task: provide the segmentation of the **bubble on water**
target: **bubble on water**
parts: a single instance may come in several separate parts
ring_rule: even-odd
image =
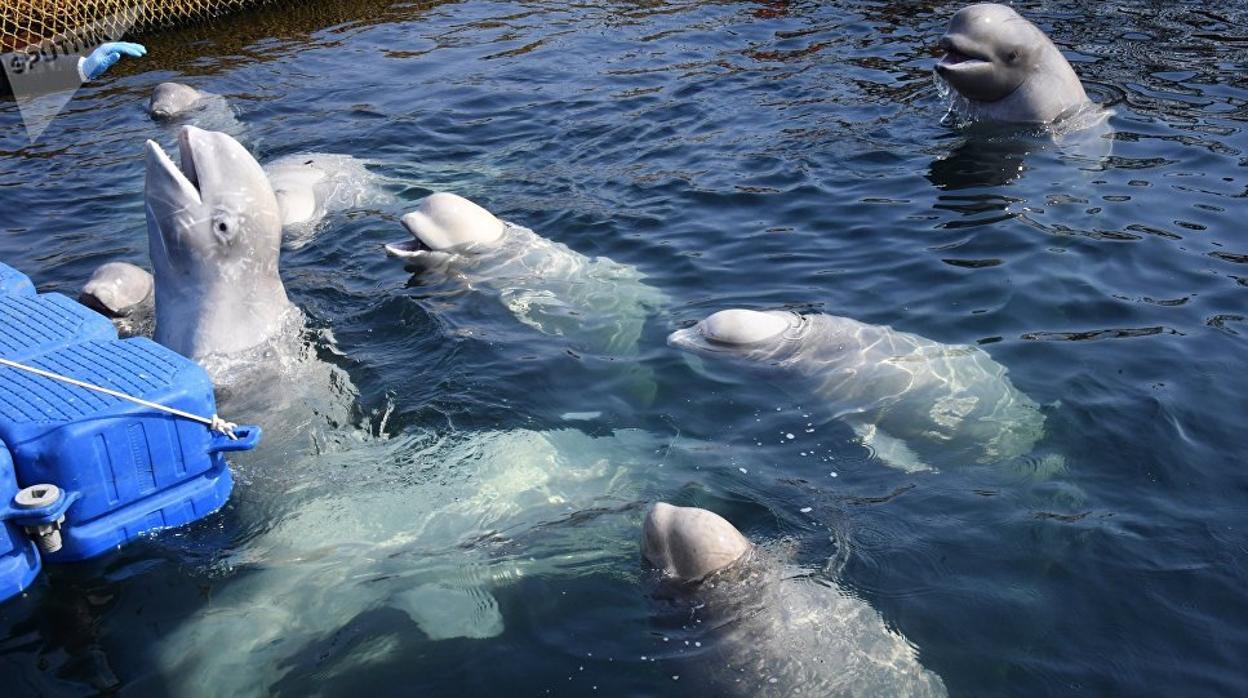
[[[830,472],[830,477],[836,478],[837,476],[838,478],[838,473],[834,471],[835,472]]]
[[[748,470],[747,469],[743,467],[739,467],[738,470],[743,474],[748,474]]]
[[[812,507],[805,507],[801,509],[800,510],[801,513],[809,513],[812,511]]]
[[[791,433],[786,433],[785,435],[788,440],[792,440],[796,438],[794,434],[790,432]]]

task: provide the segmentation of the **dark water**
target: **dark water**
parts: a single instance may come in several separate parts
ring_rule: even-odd
[[[595,520],[635,530],[645,502],[655,498],[716,508],[754,539],[791,541],[799,561],[868,601],[957,695],[1241,695],[1248,691],[1248,506],[1243,435],[1248,278],[1248,13],[1241,5],[1186,2],[1020,3],[1065,49],[1094,98],[1114,108],[1112,152],[1089,163],[1042,139],[969,136],[941,125],[932,47],[957,2],[467,3],[397,5],[363,0],[254,14],[148,40],[151,56],[82,91],[36,145],[27,144],[12,103],[0,110],[0,259],[29,272],[41,289],[73,292],[99,263],[117,258],[146,263],[141,142],[170,135],[145,117],[141,104],[155,83],[176,77],[229,97],[260,160],[308,150],[372,158],[397,202],[335,213],[309,245],[284,255],[283,274],[292,297],[320,328],[331,328],[365,414],[394,405],[388,433],[577,428],[596,435],[637,427],[661,441],[707,444],[553,543],[538,529],[514,532],[508,555],[558,558],[595,545]],[[1053,474],[977,468],[908,475],[884,466],[817,402],[750,379],[698,372],[662,342],[666,333],[727,306],[839,313],[953,343],[980,343],[1047,412],[1045,448],[1065,454],[1066,468]],[[350,695],[686,695],[698,687],[674,678],[699,659],[653,628],[635,547],[565,574],[530,575],[493,589],[507,629],[495,638],[433,641],[385,605],[355,613],[263,660],[274,679],[256,693]],[[162,536],[97,562],[47,571],[27,597],[0,607],[0,670],[8,695],[196,693],[153,661],[165,637],[252,573],[244,558],[259,525],[241,503],[189,530]],[[648,322],[636,359],[653,375],[654,394],[639,398],[620,386],[618,366],[536,333],[463,291],[430,283],[382,255],[379,244],[404,237],[396,219],[430,191],[451,189],[578,251],[637,266],[671,303]],[[258,453],[235,495],[250,502],[270,478],[297,481],[306,463],[271,463]],[[391,644],[372,664],[351,663],[352,654],[380,636]],[[602,412],[587,422],[562,418],[574,411]],[[385,473],[386,459],[355,465]]]

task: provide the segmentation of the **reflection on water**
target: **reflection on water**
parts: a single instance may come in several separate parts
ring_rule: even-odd
[[[28,596],[0,608],[0,669],[20,694],[73,695],[121,688],[139,694],[527,694],[688,695],[706,649],[663,634],[646,596],[635,539],[646,503],[657,498],[720,511],[752,539],[791,546],[794,564],[864,600],[954,694],[1243,694],[1240,658],[1248,649],[1241,430],[1248,246],[1238,231],[1248,210],[1245,9],[1125,0],[1084,8],[1025,2],[1018,9],[1050,33],[1111,117],[1087,140],[956,130],[939,123],[945,109],[931,78],[935,41],[959,2],[855,2],[419,3],[356,0],[287,4],[148,39],[151,55],[82,90],[37,144],[28,144],[12,103],[0,107],[0,259],[29,271],[42,289],[73,293],[99,263],[119,259],[146,264],[141,142],[169,134],[143,112],[151,87],[173,78],[225,97],[242,138],[262,162],[301,153],[343,153],[363,161],[385,194],[333,210],[283,252],[283,281],[311,324],[310,349],[351,404],[290,389],[285,400],[236,401],[239,422],[284,403],[267,427],[314,420],[327,439],[276,439],[238,461],[235,499],[220,515],[92,562],[48,571]],[[732,305],[844,315],[952,344],[982,345],[1045,413],[1045,441],[1068,456],[1065,470],[1043,477],[991,468],[908,474],[882,466],[828,400],[796,398],[748,375],[706,374],[663,343],[667,333]],[[403,233],[397,219],[431,191],[450,189],[589,258],[603,256],[635,270],[667,300],[631,327],[625,355],[579,349],[518,320],[493,294],[408,272],[380,249]]]

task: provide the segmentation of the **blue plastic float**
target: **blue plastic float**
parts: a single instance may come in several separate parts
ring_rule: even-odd
[[[20,592],[32,582],[42,564],[81,560],[101,555],[150,531],[187,524],[218,510],[227,500],[233,484],[224,453],[253,448],[261,437],[258,426],[236,428],[235,439],[211,431],[203,424],[102,393],[7,366],[0,366],[0,569],[0,601]],[[28,278],[0,263],[0,357],[195,415],[216,415],[212,382],[199,365],[145,338],[119,340],[111,321],[59,294],[35,294]]]

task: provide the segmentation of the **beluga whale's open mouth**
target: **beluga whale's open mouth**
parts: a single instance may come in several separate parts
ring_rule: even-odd
[[[195,165],[194,149],[191,142],[195,132],[201,130],[188,126],[178,130],[178,145],[180,164],[175,164],[161,146],[151,139],[146,142],[149,197],[155,196],[158,200],[172,205],[192,203],[202,205],[203,201],[199,188],[199,180]]]

